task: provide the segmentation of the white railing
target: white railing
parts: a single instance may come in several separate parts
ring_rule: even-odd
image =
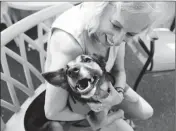
[[[31,71],[41,82],[45,82],[42,76],[40,71],[38,70],[28,61],[25,46],[26,43],[34,48],[39,54],[41,70],[42,72],[44,69],[44,64],[46,56],[46,52],[44,49],[44,45],[47,41],[48,34],[51,28],[47,26],[44,21],[54,17],[57,15],[57,16],[73,6],[73,5],[67,2],[59,2],[59,4],[55,6],[49,7],[29,16],[16,23],[8,28],[1,32],[1,64],[3,72],[1,72],[1,80],[6,82],[9,93],[12,100],[12,103],[8,102],[5,100],[1,99],[1,107],[5,108],[15,113],[20,112],[20,107],[21,107],[15,88],[17,88],[23,92],[29,97],[32,97],[35,93],[35,88],[33,83],[32,80]],[[27,85],[24,84],[20,82],[12,77],[10,72],[9,65],[7,58],[7,56],[12,58],[20,64],[22,65],[27,84]],[[20,54],[18,54],[10,49],[6,46],[10,41],[16,38],[17,36],[19,39],[18,47],[20,52]],[[34,40],[28,36],[23,32],[25,32],[35,26],[37,26],[37,34],[38,36],[36,40]],[[5,130],[5,124],[2,118],[1,119],[1,130]],[[43,34],[43,29],[47,33]]]

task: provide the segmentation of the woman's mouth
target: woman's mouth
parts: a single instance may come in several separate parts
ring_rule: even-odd
[[[118,42],[114,43],[112,39],[112,36],[106,35],[105,34],[106,38],[105,36],[107,44],[110,46],[119,46],[120,44],[120,42]]]
[[[112,39],[111,41],[108,35],[105,35],[105,38],[108,45],[113,46],[114,46],[114,42],[113,44]]]

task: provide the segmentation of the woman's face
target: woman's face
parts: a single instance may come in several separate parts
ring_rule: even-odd
[[[112,45],[118,46],[123,41],[127,42],[134,36],[145,30],[151,24],[151,20],[147,13],[146,14],[142,13],[132,13],[125,10],[120,10],[120,8],[115,8],[114,5],[108,5],[105,9],[100,19],[100,24],[97,30],[96,34],[100,42],[104,45],[109,46],[114,46]]]

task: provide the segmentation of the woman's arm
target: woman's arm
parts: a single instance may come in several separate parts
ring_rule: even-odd
[[[65,67],[68,62],[74,59],[79,55],[82,54],[82,51],[79,45],[75,41],[74,39],[67,34],[65,32],[56,30],[51,37],[48,49],[48,53],[50,60],[51,61],[46,61],[46,62],[48,69],[46,67],[46,71],[52,71],[57,70],[61,68]],[[59,87],[52,86],[51,84],[47,83],[46,84],[46,89],[45,104],[44,108],[45,112],[47,118],[53,120],[64,120],[68,121],[84,119],[84,116],[75,113],[69,110],[69,109],[67,106],[68,92],[65,90]]]
[[[124,89],[125,89],[125,88],[126,86],[126,89],[130,88],[129,85],[126,84],[126,75],[124,66],[125,56],[125,43],[122,43],[119,48],[119,49],[116,60],[114,66],[112,70],[112,74],[114,75],[115,79],[116,83],[115,81],[115,86],[113,87],[120,87]],[[139,101],[137,100],[139,99],[135,94],[134,96],[132,92],[129,96],[129,92],[130,90],[127,91],[125,90],[124,95],[123,97],[127,100],[133,102]]]
[[[126,85],[126,75],[124,66],[125,54],[125,43],[122,43],[119,47],[119,48],[115,62],[113,67],[111,71],[111,72],[115,79],[115,83],[114,87],[122,87],[124,89]]]

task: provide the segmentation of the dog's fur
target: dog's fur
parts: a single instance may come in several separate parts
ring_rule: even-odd
[[[47,81],[48,82],[53,85],[60,87],[68,91],[74,99],[85,103],[90,102],[96,103],[100,103],[100,101],[99,100],[107,97],[109,91],[107,83],[110,82],[114,83],[115,82],[113,78],[105,69],[106,63],[103,57],[94,54],[94,55],[90,56],[86,55],[82,55],[78,56],[75,60],[69,62],[66,67],[52,72],[47,72],[42,74]],[[101,111],[99,112],[90,111],[88,114],[89,122],[92,121],[93,123],[97,123],[99,124],[101,123],[102,115],[104,115]]]
[[[69,62],[65,68],[60,69],[56,71],[51,72],[47,72],[42,74],[44,77],[49,83],[58,87],[60,87],[66,90],[76,99],[82,102],[99,102],[93,95],[91,96],[86,96],[86,94],[90,93],[90,91],[94,88],[96,88],[96,93],[94,92],[93,94],[97,94],[98,96],[96,97],[103,97],[103,95],[107,96],[108,90],[105,85],[109,81],[111,81],[113,85],[114,84],[114,80],[112,76],[107,72],[106,73],[105,67],[106,63],[103,57],[94,54],[91,57],[87,55],[82,55],[78,56],[75,60]],[[79,83],[79,80],[84,86],[84,84],[88,84],[88,78],[89,80],[94,77],[96,77],[96,82],[92,83],[91,83],[89,91],[85,92],[80,92],[79,89],[76,89],[76,84]],[[72,71],[77,69],[78,71],[79,72],[74,71],[76,72]],[[102,89],[102,88],[106,88],[107,89]],[[81,81],[82,79],[82,83]]]

